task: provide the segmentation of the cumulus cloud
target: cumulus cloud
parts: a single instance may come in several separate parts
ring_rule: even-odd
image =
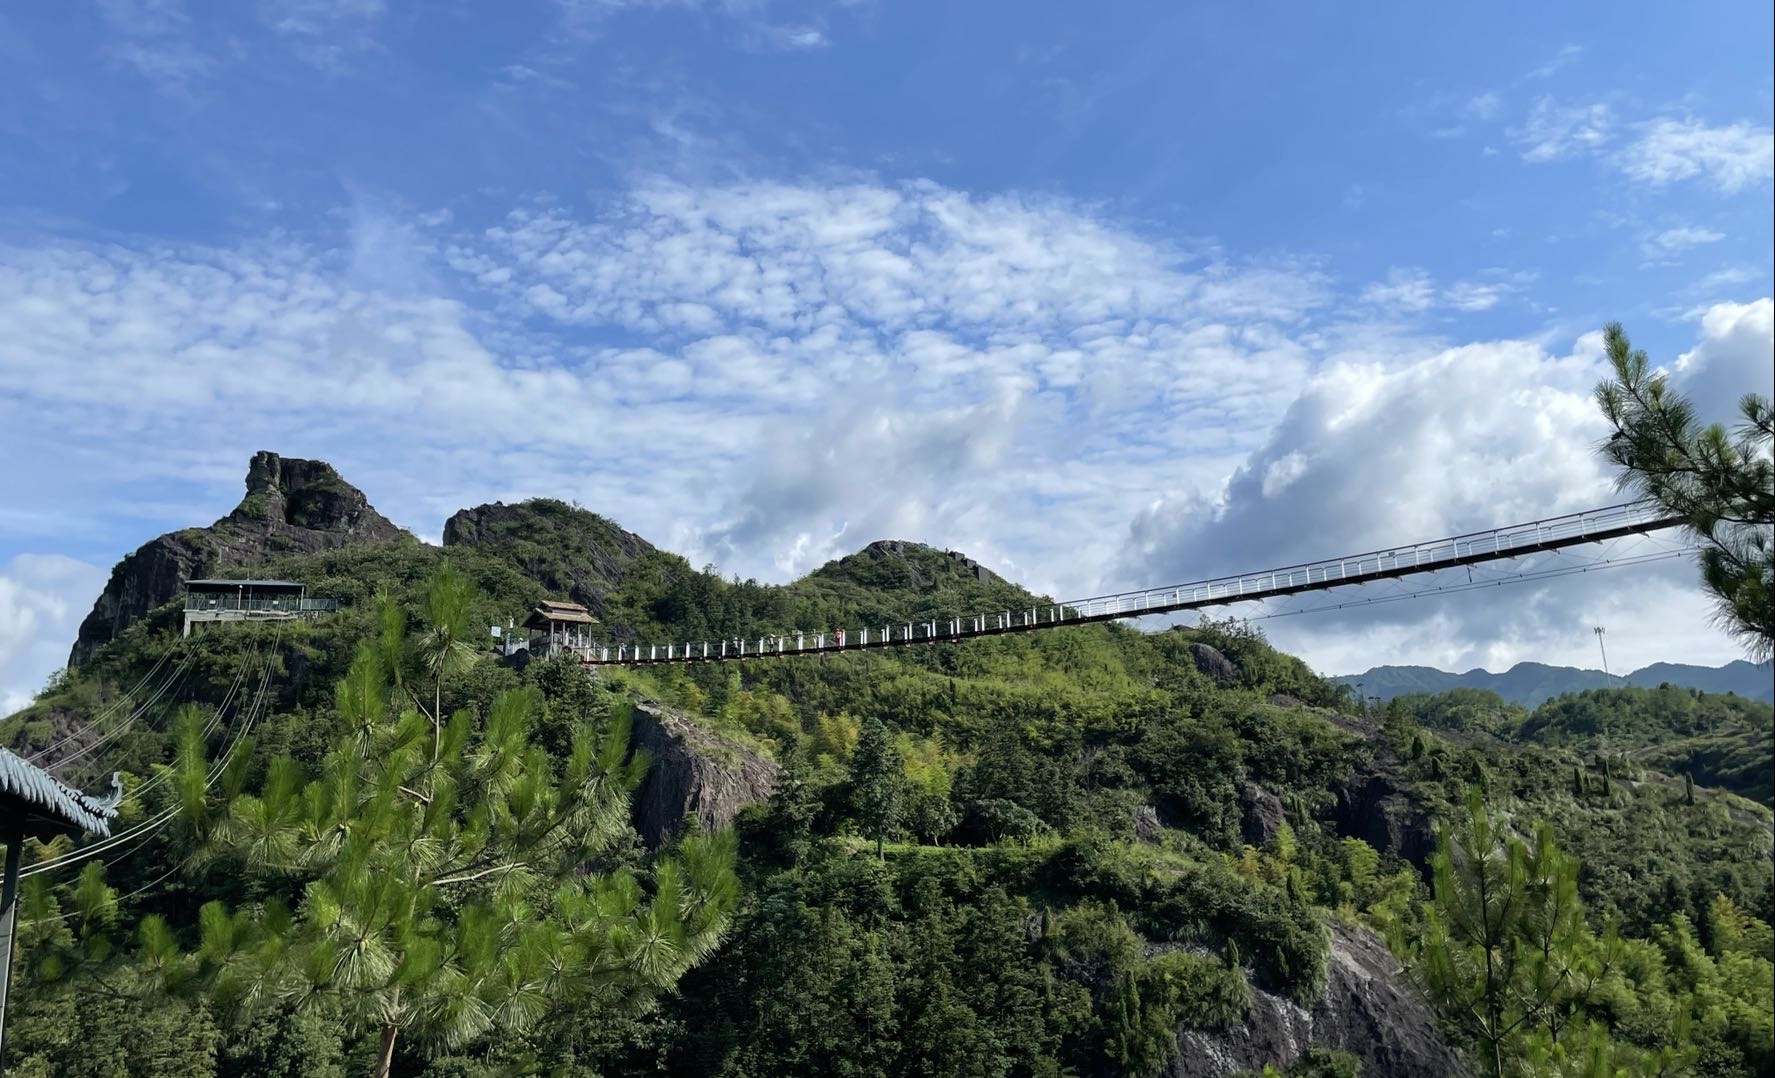
[[[1746,304],[1722,303],[1709,307],[1700,318],[1701,338],[1696,347],[1680,356],[1672,365],[1673,384],[1690,398],[1703,421],[1725,423],[1729,428],[1741,419],[1737,403],[1745,393],[1754,392],[1766,397],[1775,397],[1775,367],[1770,360],[1775,353],[1775,304],[1767,297]]]
[[[67,645],[107,574],[104,569],[59,555],[22,555],[12,558],[0,572],[0,716],[7,715],[27,705],[35,691],[65,663]]]
[[[1603,427],[1589,393],[1604,371],[1594,335],[1587,335],[1569,355],[1554,355],[1527,341],[1458,346],[1407,364],[1331,363],[1318,372],[1260,448],[1244,461],[1217,495],[1160,499],[1134,517],[1117,584],[1198,579],[1424,540],[1606,504],[1619,498],[1594,449]],[[1589,625],[1608,611],[1612,650],[1618,628],[1628,628],[1621,657],[1649,661],[1669,652],[1672,631],[1693,634],[1685,643],[1721,661],[1734,656],[1728,642],[1706,630],[1706,607],[1686,561],[1635,569],[1631,590],[1600,574],[1508,589],[1491,598],[1393,604],[1274,623],[1279,639],[1308,651],[1328,669],[1341,673],[1406,653],[1453,668],[1486,664],[1495,669],[1527,657],[1556,662],[1581,659]],[[1717,305],[1703,318],[1701,343],[1677,363],[1678,378],[1701,402],[1769,383],[1770,301]],[[1623,545],[1629,556],[1676,541],[1650,539]]]

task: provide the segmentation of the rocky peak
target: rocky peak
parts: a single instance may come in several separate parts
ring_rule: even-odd
[[[247,492],[241,503],[216,526],[230,525],[241,528],[262,529],[273,534],[287,528],[361,536],[371,540],[394,537],[400,530],[370,506],[365,494],[344,480],[331,465],[323,461],[284,457],[262,450],[252,457],[246,479]]]
[[[330,464],[260,451],[252,457],[246,478],[246,494],[236,508],[207,528],[183,529],[153,539],[120,561],[81,627],[69,661],[77,666],[130,625],[177,595],[187,579],[250,569],[277,555],[312,552],[354,543],[391,541],[407,533],[374,509],[360,490],[345,481]]]
[[[539,498],[512,505],[497,502],[461,510],[446,521],[442,536],[444,547],[473,546],[495,552],[545,589],[551,596],[568,598],[601,614],[605,597],[620,584],[633,562],[658,550],[650,542],[595,513],[557,500]]]

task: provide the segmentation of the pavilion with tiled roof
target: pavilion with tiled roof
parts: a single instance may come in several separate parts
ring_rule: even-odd
[[[110,794],[99,798],[66,785],[45,770],[0,747],[0,840],[6,843],[4,882],[0,892],[0,1049],[4,1043],[4,1020],[16,923],[18,882],[24,841],[30,837],[46,842],[59,835],[88,833],[107,838],[122,797],[121,783],[113,773]]]

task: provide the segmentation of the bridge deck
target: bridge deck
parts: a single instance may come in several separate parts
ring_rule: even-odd
[[[1264,571],[1015,610],[847,630],[841,634],[805,632],[719,641],[692,641],[661,644],[601,644],[576,650],[587,665],[637,665],[734,660],[899,647],[1186,611],[1385,580],[1551,551],[1674,527],[1682,523],[1643,503],[1632,503],[1388,549]]]

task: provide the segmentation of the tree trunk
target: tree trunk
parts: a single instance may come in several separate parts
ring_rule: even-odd
[[[373,1078],[389,1078],[398,1030],[397,1026],[385,1025],[381,1032],[377,1059],[373,1073]]]

